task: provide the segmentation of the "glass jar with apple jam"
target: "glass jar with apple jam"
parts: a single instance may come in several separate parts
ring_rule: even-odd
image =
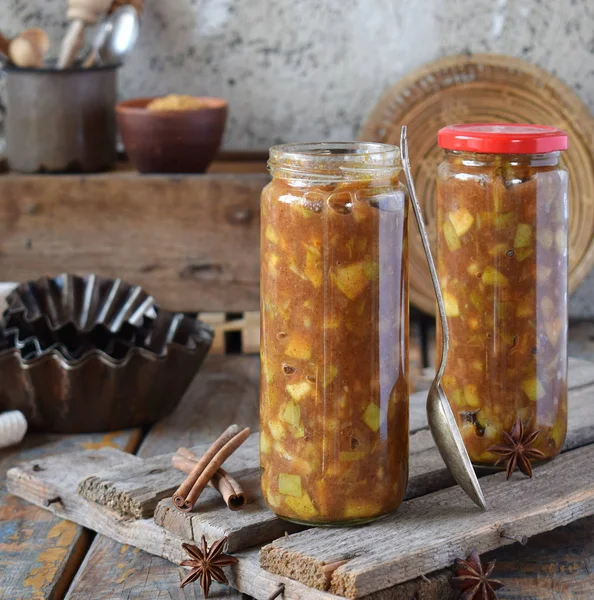
[[[261,481],[264,498],[273,512],[286,519],[304,524],[333,525],[363,523],[395,510],[403,499],[408,477],[408,327],[407,194],[398,177],[401,168],[399,148],[390,145],[358,142],[284,145],[271,148],[269,165],[273,181],[263,190],[261,202]]]
[[[438,171],[437,232],[438,271],[446,309],[450,339],[450,354],[442,384],[455,415],[469,454],[475,466],[505,468],[500,447],[510,446],[509,433],[520,419],[526,439],[534,433],[530,446],[538,451],[531,456],[534,461],[550,459],[559,453],[564,442],[567,424],[567,290],[568,258],[568,175],[559,162],[561,151],[567,149],[567,133],[554,128],[534,125],[486,124],[448,126],[439,132],[438,141],[447,154]]]

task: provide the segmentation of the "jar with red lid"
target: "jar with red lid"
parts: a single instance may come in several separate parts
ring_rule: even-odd
[[[446,309],[450,339],[449,363],[442,382],[473,464],[482,467],[505,467],[507,449],[519,440],[525,444],[525,457],[533,463],[549,459],[559,454],[566,435],[567,419],[567,283],[568,261],[568,174],[560,163],[560,153],[567,148],[567,133],[553,127],[504,124],[467,124],[447,127],[439,131],[438,142],[445,151],[445,159],[438,170],[437,243],[438,271]],[[530,474],[530,465],[520,460],[517,467]]]

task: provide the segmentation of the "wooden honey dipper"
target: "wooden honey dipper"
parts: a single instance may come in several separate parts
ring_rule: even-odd
[[[69,0],[69,5],[67,16],[72,22],[65,36],[62,41],[60,53],[57,66],[60,70],[71,66],[76,56],[82,45],[84,36],[84,30],[87,25],[96,23],[100,15],[108,10],[112,4],[112,0]]]

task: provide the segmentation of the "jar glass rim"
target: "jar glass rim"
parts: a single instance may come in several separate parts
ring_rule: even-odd
[[[352,141],[350,142],[313,142],[282,144],[271,147],[268,167],[272,174],[278,173],[297,176],[307,174],[314,174],[322,176],[346,178],[389,172],[395,172],[401,170],[401,159],[400,150],[397,146],[376,142]]]

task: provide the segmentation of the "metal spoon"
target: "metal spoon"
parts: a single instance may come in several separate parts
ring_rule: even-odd
[[[121,63],[133,49],[139,36],[139,15],[137,9],[130,5],[124,5],[117,8],[102,25],[93,41],[91,53],[83,63],[83,67],[89,67],[98,62],[105,64]]]
[[[441,361],[427,398],[427,411],[429,426],[436,444],[444,461],[457,482],[468,496],[482,509],[486,511],[486,502],[448,401],[440,382],[446,367],[449,345],[449,334],[444,303],[419,203],[415,189],[408,156],[407,129],[404,125],[401,131],[401,152],[404,171],[408,186],[412,205],[426,256],[437,301],[442,332],[442,344]]]
[[[100,54],[101,58],[104,63],[111,63],[122,62],[129,53],[133,50],[139,35],[139,14],[136,9],[131,5],[123,5],[114,11],[110,17],[112,23],[112,27],[108,35],[104,45],[100,50]]]

